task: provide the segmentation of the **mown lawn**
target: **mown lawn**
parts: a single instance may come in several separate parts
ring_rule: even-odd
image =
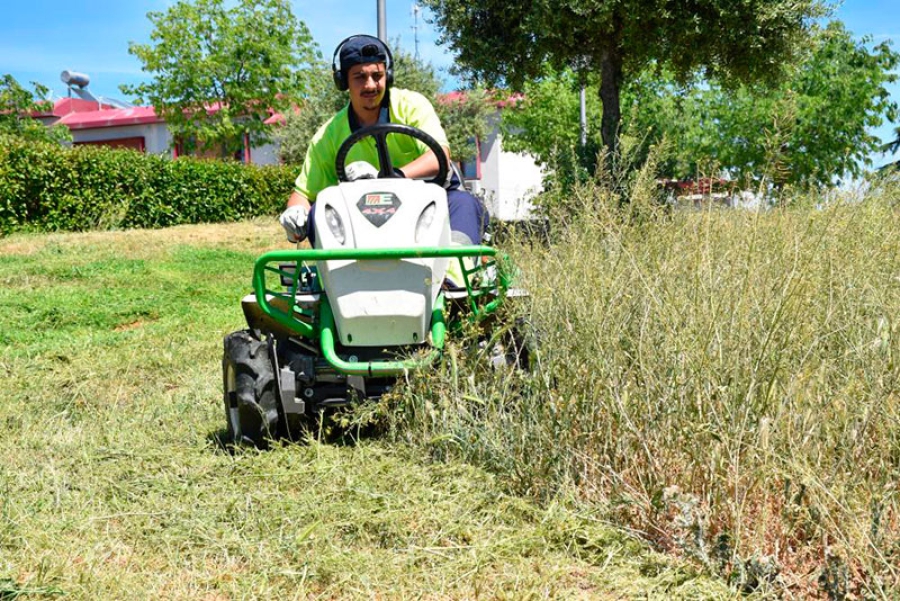
[[[735,593],[677,561],[652,552],[633,538],[606,525],[610,514],[568,495],[516,496],[508,478],[485,463],[441,456],[399,430],[350,445],[325,443],[281,444],[266,452],[224,450],[219,441],[225,424],[221,400],[221,339],[243,324],[238,300],[248,289],[252,260],[264,250],[284,247],[279,226],[269,220],[226,225],[184,226],[165,230],[13,236],[0,239],[0,367],[3,372],[0,420],[0,599],[331,599],[724,598]]]

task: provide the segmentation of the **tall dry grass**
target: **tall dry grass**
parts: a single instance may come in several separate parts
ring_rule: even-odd
[[[511,250],[531,297],[517,308],[540,351],[534,373],[492,371],[477,351],[452,348],[446,369],[408,384],[391,403],[395,437],[426,446],[434,455],[475,461],[500,474],[513,490],[547,500],[566,490],[663,548],[686,555],[742,589],[802,596],[887,598],[900,591],[900,267],[900,184],[881,181],[862,201],[818,203],[816,198],[795,199],[798,209],[663,211],[653,205],[650,178],[639,176],[628,184],[632,202],[622,209],[609,187],[597,182],[575,189],[555,218],[550,248],[520,244]]]
[[[67,601],[278,599],[586,599],[635,597],[721,600],[729,592],[681,562],[668,561],[594,519],[594,514],[558,504],[541,507],[508,494],[492,474],[455,461],[436,465],[418,452],[371,437],[352,445],[327,444],[313,437],[301,444],[274,444],[266,453],[248,449],[229,452],[220,443],[224,428],[221,369],[222,337],[244,326],[239,300],[248,290],[255,256],[284,245],[282,229],[273,219],[258,222],[80,234],[18,235],[0,239],[0,363],[4,376],[0,390],[0,601],[63,599]]]

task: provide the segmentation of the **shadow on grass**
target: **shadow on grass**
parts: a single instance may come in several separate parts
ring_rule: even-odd
[[[281,446],[295,445],[306,446],[311,442],[315,442],[341,447],[354,447],[360,442],[380,437],[384,432],[384,427],[380,424],[369,424],[362,426],[355,424],[344,426],[337,422],[333,416],[321,415],[298,424],[293,424],[287,433],[282,433],[275,437],[266,441],[265,445],[259,449],[264,451]],[[239,448],[253,448],[249,445],[237,445],[232,441],[227,428],[220,428],[206,434],[206,441],[214,453],[234,455]]]

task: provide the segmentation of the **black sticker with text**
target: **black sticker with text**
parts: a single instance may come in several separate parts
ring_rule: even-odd
[[[375,192],[363,195],[358,202],[357,205],[360,211],[368,220],[372,224],[379,227],[388,221],[397,211],[401,205],[399,198],[391,192]]]

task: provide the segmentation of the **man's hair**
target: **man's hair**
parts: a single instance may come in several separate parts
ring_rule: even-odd
[[[379,63],[384,63],[386,71],[386,86],[390,87],[393,82],[393,59],[389,48],[378,38],[363,34],[357,34],[349,37],[340,42],[335,50],[332,61],[333,77],[336,86],[343,92],[349,88],[348,79],[348,72],[351,67],[358,64]]]

